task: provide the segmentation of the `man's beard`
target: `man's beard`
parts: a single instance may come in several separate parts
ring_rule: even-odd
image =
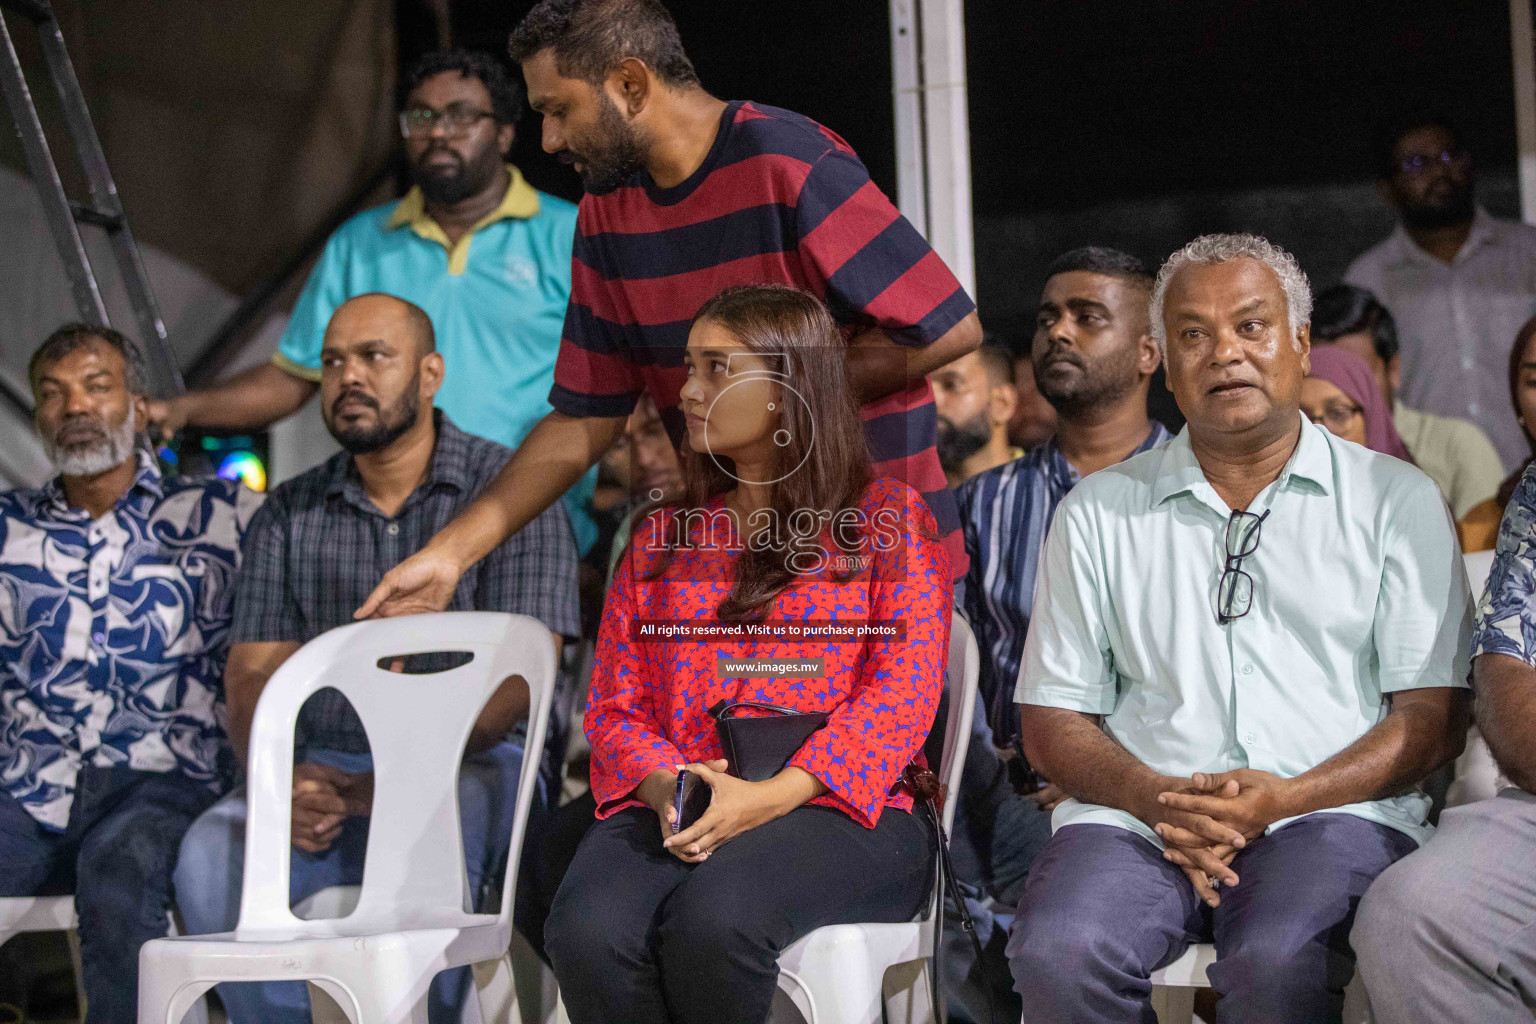
[[[451,206],[477,194],[489,186],[504,159],[495,145],[487,145],[466,162],[454,151],[445,146],[429,148],[420,158],[422,162],[429,156],[445,151],[455,158],[456,162],[449,168],[424,169],[421,163],[411,163],[412,177],[428,202],[436,206]]]
[[[1105,407],[1118,402],[1131,392],[1136,383],[1136,349],[1133,345],[1095,364],[1090,364],[1078,353],[1069,351],[1053,359],[1035,362],[1034,367],[1037,391],[1059,412],[1070,415]],[[1078,367],[1081,372],[1074,379],[1065,382],[1054,379],[1050,370],[1064,361]]]
[[[645,166],[643,140],[640,132],[620,114],[616,106],[605,96],[600,98],[597,130],[592,141],[578,154],[568,150],[559,155],[562,162],[569,164],[579,160],[583,165],[580,173],[584,190],[591,195],[607,195],[627,182]]]
[[[354,456],[380,451],[393,443],[418,423],[420,412],[418,389],[419,373],[414,376],[403,394],[388,410],[380,410],[378,403],[370,397],[351,391],[343,391],[332,404],[327,424],[332,435],[341,447]],[[372,426],[343,426],[336,422],[335,406],[348,397],[354,397],[373,408],[377,414]]]
[[[1454,191],[1438,202],[1410,203],[1399,199],[1399,212],[1406,227],[1419,230],[1435,230],[1469,222],[1474,218],[1475,200],[1473,187],[1469,184]]]
[[[979,414],[968,421],[957,424],[944,417],[938,418],[936,450],[942,467],[951,472],[961,468],[965,461],[981,451],[991,440],[990,423],[984,414]]]
[[[41,441],[46,455],[62,475],[72,477],[91,477],[118,467],[133,456],[137,432],[136,413],[130,409],[122,424],[115,428],[109,427],[99,417],[79,416],[66,420],[52,436],[41,436]],[[92,440],[63,445],[56,440],[65,427],[83,420],[90,421],[97,435]]]

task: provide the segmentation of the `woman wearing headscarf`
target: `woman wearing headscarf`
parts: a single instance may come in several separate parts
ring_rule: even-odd
[[[1356,354],[1338,346],[1313,346],[1310,355],[1311,372],[1302,384],[1300,408],[1315,423],[1320,423],[1337,436],[1363,445],[1372,450],[1413,463],[1413,459],[1393,423],[1392,413],[1367,363]]]

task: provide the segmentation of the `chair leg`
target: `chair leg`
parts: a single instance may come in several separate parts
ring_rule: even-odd
[[[351,995],[342,988],[324,980],[310,979],[306,985],[310,999],[312,1024],[358,1024],[352,1018],[350,1010],[352,1004]]]
[[[160,974],[153,970],[144,970],[141,960],[138,1000],[137,1024],[180,1024],[186,1014],[215,985],[214,981],[188,981],[182,977]]]
[[[488,1021],[495,1019],[500,1024],[503,1019],[510,1024],[553,1024],[554,1018],[557,986],[552,973],[521,934],[514,929],[507,954],[502,964],[494,965],[499,973],[507,969],[513,986],[511,1012],[504,1018],[487,1017]],[[482,1002],[490,1008],[486,1000],[489,989],[482,989]]]
[[[1154,986],[1151,1000],[1160,1024],[1193,1024],[1194,1016],[1194,989],[1185,987]]]
[[[181,1020],[181,1024],[210,1024],[208,1001],[204,998],[196,1001],[188,1010]],[[168,916],[168,936],[175,936],[186,935],[186,928],[184,922],[180,919],[178,910],[174,906]],[[81,976],[77,969],[77,978]]]
[[[780,987],[793,997],[794,989],[785,986],[796,986],[807,1000],[793,999],[810,1024],[881,1024],[883,1017],[883,976],[861,956],[829,957],[825,962],[802,964],[803,973],[796,975],[781,969]],[[805,1012],[806,1002],[810,1012]]]
[[[886,1024],[936,1024],[940,1017],[932,1003],[932,988],[929,972],[933,969],[931,960],[926,958],[892,966],[886,973],[882,984]]]
[[[79,1018],[82,1023],[85,1021],[87,1008],[86,995],[83,983],[83,965],[79,935],[77,929],[70,929],[65,934],[72,966],[74,984],[76,989]]]
[[[424,985],[419,987],[411,983],[360,985],[353,991],[333,982],[317,982],[323,986],[335,986],[326,989],[348,1013],[352,1024],[373,1024],[378,1021],[393,1024],[428,1024],[428,988]],[[351,995],[351,1008],[342,996]]]

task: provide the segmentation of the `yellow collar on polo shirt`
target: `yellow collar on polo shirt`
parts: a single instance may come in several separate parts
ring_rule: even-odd
[[[399,202],[385,224],[388,230],[408,226],[421,238],[441,244],[449,253],[449,274],[460,275],[466,270],[472,237],[476,232],[502,219],[529,219],[538,214],[540,207],[538,193],[523,177],[517,167],[508,163],[509,183],[500,205],[472,226],[454,245],[439,225],[426,211],[424,197],[420,188],[414,185]]]

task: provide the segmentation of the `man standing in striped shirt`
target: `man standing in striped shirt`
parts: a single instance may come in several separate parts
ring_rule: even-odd
[[[550,400],[555,410],[535,427],[487,493],[420,553],[388,574],[358,614],[403,614],[440,608],[461,572],[548,506],[612,445],[641,392],[650,392],[676,443],[683,437],[678,395],[686,376],[682,356],[690,323],[701,303],[731,285],[772,282],[802,288],[822,298],[845,329],[850,377],[859,392],[875,475],[896,477],[922,493],[934,514],[958,577],[966,570],[958,517],[935,451],[936,416],[926,374],[977,347],[982,336],[974,305],[947,267],[874,184],[851,148],[837,134],[797,114],[749,102],[718,100],[703,89],[660,0],[541,0],[512,34],[512,55],[522,63],[532,106],[543,116],[542,146],[575,167],[587,192],[580,205],[573,261],[573,287]]]

